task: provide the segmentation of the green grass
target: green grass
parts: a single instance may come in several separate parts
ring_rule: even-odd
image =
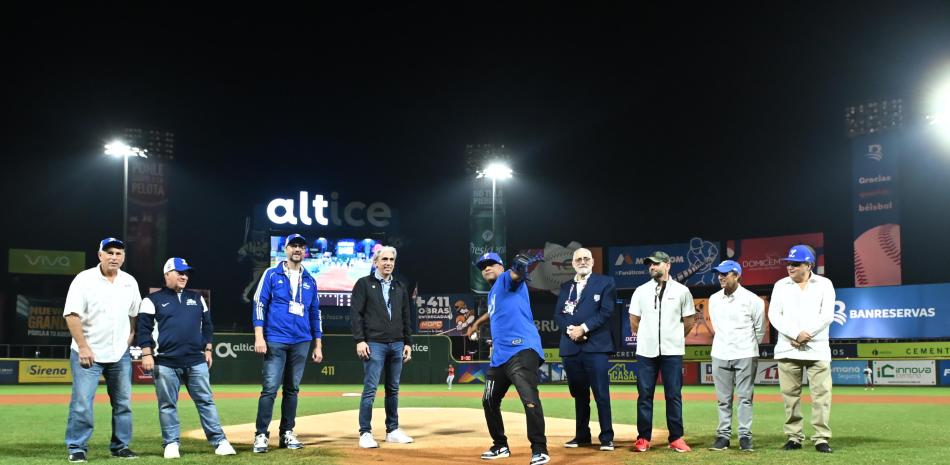
[[[629,463],[665,464],[670,463],[710,464],[754,463],[865,464],[882,463],[921,464],[946,463],[945,423],[950,414],[950,404],[908,404],[834,403],[831,417],[835,454],[818,454],[808,445],[802,451],[786,452],[779,450],[784,441],[782,430],[784,412],[781,402],[756,402],[754,426],[756,453],[742,454],[735,450],[712,452],[705,449],[713,440],[717,419],[715,402],[687,400],[684,404],[684,417],[687,440],[695,448],[692,454],[676,454],[659,447],[645,454],[632,454],[627,447],[615,451]],[[0,405],[0,416],[4,422],[4,441],[0,442],[0,461],[3,465],[66,463],[63,440],[68,406],[65,402],[61,405]],[[275,464],[294,463],[344,465],[344,459],[339,452],[320,447],[309,447],[299,451],[276,450],[264,455],[253,455],[244,445],[236,457],[216,457],[205,441],[184,439],[181,463]],[[135,463],[163,463],[156,404],[153,400],[133,402],[134,422],[133,449],[143,457]],[[90,444],[90,461],[109,460],[110,410],[106,404],[96,404],[96,429]],[[255,418],[257,396],[244,399],[217,399],[218,408],[224,424],[251,423]],[[879,387],[873,392],[865,392],[861,387],[835,387],[835,395],[873,396],[878,395],[939,397],[950,393],[944,388]],[[358,408],[358,397],[308,397],[301,400],[297,412],[301,416]],[[460,407],[481,408],[479,397],[405,397],[399,400],[402,407]],[[614,423],[635,424],[635,386],[614,384],[611,391],[629,399],[612,401]],[[571,399],[544,398],[544,393],[567,392],[566,386],[542,386],[543,407],[547,417],[573,418],[573,403]],[[69,386],[1,386],[0,397],[26,394],[69,394]],[[180,409],[183,431],[200,428],[195,410],[187,400]],[[332,391],[359,392],[362,387],[353,385],[306,385],[304,391]],[[214,386],[216,393],[234,392],[257,393],[261,387],[250,385]],[[657,392],[655,427],[665,428],[663,393]],[[444,385],[405,385],[400,388],[407,392],[442,391]],[[481,385],[457,385],[453,392],[481,392]],[[684,387],[686,393],[713,393],[712,388],[707,386]],[[506,400],[503,409],[519,413],[521,406],[516,400]],[[756,394],[779,394],[776,386],[758,386]],[[134,386],[135,393],[153,393],[151,386]],[[811,409],[805,404],[806,436],[812,433],[807,421]],[[474,456],[471,460],[459,459],[459,463],[479,463]],[[561,445],[553,443],[549,446],[555,450]],[[633,438],[616,438],[629,443]]]

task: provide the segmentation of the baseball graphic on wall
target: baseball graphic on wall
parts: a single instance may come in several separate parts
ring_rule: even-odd
[[[885,224],[870,229],[861,234],[854,242],[855,274],[855,287],[861,287],[892,285],[901,285],[901,257],[900,226],[896,224]]]

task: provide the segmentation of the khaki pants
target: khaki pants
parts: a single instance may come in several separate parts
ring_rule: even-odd
[[[786,420],[784,427],[784,432],[788,439],[801,443],[804,439],[803,428],[803,419],[800,405],[803,375],[803,371],[807,372],[812,400],[812,408],[811,423],[816,433],[811,438],[815,444],[826,443],[832,436],[829,424],[832,396],[832,384],[831,365],[829,361],[798,360],[792,359],[782,359],[778,361],[780,387],[785,406]]]

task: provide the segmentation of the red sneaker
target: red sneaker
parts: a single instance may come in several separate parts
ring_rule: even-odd
[[[686,452],[690,452],[691,449],[681,437],[669,444],[669,448],[677,452],[681,453]]]
[[[634,451],[639,452],[643,452],[647,451],[650,447],[650,442],[643,438],[638,438],[635,443],[634,447]]]

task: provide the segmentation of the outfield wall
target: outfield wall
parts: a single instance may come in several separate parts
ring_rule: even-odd
[[[950,386],[950,359],[950,346],[945,342],[895,343],[853,344],[836,352],[832,365],[834,383],[838,385],[860,385],[864,383],[863,370],[871,360],[876,384],[932,386],[937,385]],[[488,362],[459,362],[452,357],[451,339],[445,336],[416,335],[414,339],[412,361],[404,366],[400,381],[407,384],[444,384],[449,363],[456,367],[455,383],[484,383]],[[214,364],[211,370],[212,382],[216,384],[259,384],[261,379],[262,356],[253,352],[253,335],[249,333],[217,333],[213,347]],[[302,382],[306,384],[361,384],[363,379],[362,362],[357,358],[352,337],[347,335],[327,335],[323,337],[324,361],[318,365],[309,361]],[[0,359],[0,384],[59,383],[72,383],[69,361],[61,359]],[[685,385],[712,384],[711,365],[708,361],[710,346],[688,346],[684,358],[683,377]],[[565,383],[566,377],[557,349],[544,349],[546,363],[539,369],[543,383]],[[610,361],[609,376],[612,384],[632,384],[636,382],[637,363],[626,358]],[[756,384],[778,384],[776,361],[770,358],[769,346],[764,346],[756,377]],[[152,383],[151,377],[142,371],[139,362],[133,362],[133,374],[135,383]],[[838,358],[858,356],[862,358],[843,360]],[[617,356],[630,357],[625,352]]]

